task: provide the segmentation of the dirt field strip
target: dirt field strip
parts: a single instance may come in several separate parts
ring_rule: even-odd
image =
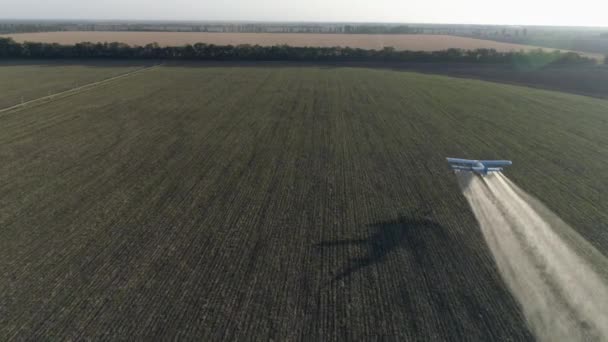
[[[529,45],[506,43],[480,39],[445,35],[371,34],[331,34],[255,33],[224,33],[202,32],[106,32],[100,31],[92,32],[75,31],[73,32],[54,32],[26,33],[5,35],[19,42],[25,41],[68,44],[73,44],[81,42],[111,42],[116,41],[132,45],[144,45],[155,42],[162,46],[180,46],[188,44],[203,43],[219,45],[238,45],[245,44],[266,46],[285,45],[300,47],[333,47],[338,46],[355,48],[380,50],[386,47],[392,47],[398,50],[427,51],[436,51],[457,48],[468,50],[483,48],[493,49],[504,52],[511,51],[527,51],[541,49],[548,51],[558,50]],[[602,60],[604,56],[600,54],[578,52],[584,55],[595,59]]]
[[[26,107],[33,104],[40,104],[48,101],[67,97],[96,87],[116,80],[124,78],[153,69],[160,67],[162,64],[152,66],[143,68],[99,81],[91,83],[57,93],[26,101],[22,103],[2,109],[0,109],[0,114],[14,110]]]

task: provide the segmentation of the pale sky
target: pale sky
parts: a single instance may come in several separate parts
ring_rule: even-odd
[[[551,0],[362,0],[217,0],[50,0],[0,0],[0,18],[7,19],[131,19],[154,20],[226,20],[285,21],[365,22],[455,23],[488,24],[539,25],[587,26],[608,26],[608,0],[579,0],[575,1]]]

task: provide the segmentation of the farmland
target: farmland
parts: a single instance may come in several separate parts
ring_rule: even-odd
[[[52,43],[73,44],[85,41],[96,42],[120,42],[132,45],[143,45],[155,42],[162,46],[175,46],[199,43],[203,43],[219,45],[237,45],[244,44],[268,46],[277,45],[328,47],[341,46],[366,49],[382,49],[386,47],[393,47],[398,50],[433,51],[455,48],[470,50],[482,48],[492,48],[498,51],[527,51],[539,48],[531,45],[514,44],[471,38],[443,35],[379,35],[359,34],[355,35],[337,34],[308,34],[270,33],[219,33],[197,32],[98,32],[82,31],[80,32],[53,32],[27,33],[6,35],[20,42],[30,41]],[[584,54],[597,59],[604,58],[601,54],[588,54]],[[554,49],[545,49],[551,51]]]
[[[420,340],[532,340],[521,311],[501,279],[472,213],[443,157],[450,156],[514,159],[508,176],[555,211],[604,254],[608,253],[608,173],[608,100],[479,81],[388,70],[329,67],[228,67],[187,64],[156,68],[64,98],[0,114],[0,228],[0,340],[12,339],[168,339],[355,340],[381,338]],[[16,72],[10,66],[0,68],[0,73]]]
[[[530,68],[525,66],[476,63],[420,63],[396,62],[392,63],[356,62],[342,62],[340,63],[327,63],[331,66],[341,66],[383,69],[424,73],[471,79],[476,79],[559,91],[601,98],[608,98],[608,65],[545,66],[537,68]],[[238,65],[246,65],[244,62]]]
[[[57,93],[80,86],[134,71],[143,66],[133,63],[126,62],[102,63],[81,63],[75,64],[57,62],[40,64],[28,62],[0,62],[0,105],[0,109],[45,96]]]

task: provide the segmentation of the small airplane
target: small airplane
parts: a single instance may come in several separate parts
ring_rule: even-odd
[[[512,165],[512,161],[506,160],[472,160],[453,158],[447,158],[447,160],[453,170],[458,171],[465,171],[474,172],[480,175],[484,176],[491,172],[498,172],[503,171],[504,167]]]

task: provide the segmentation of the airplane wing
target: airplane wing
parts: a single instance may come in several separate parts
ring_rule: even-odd
[[[481,160],[480,162],[486,166],[489,167],[501,167],[508,166],[512,165],[512,162],[507,160]]]
[[[475,165],[479,163],[479,161],[475,160],[462,159],[456,158],[446,158],[448,162],[448,163],[458,165]]]

